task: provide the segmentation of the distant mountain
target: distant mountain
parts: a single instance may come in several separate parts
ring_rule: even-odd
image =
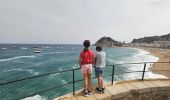
[[[117,41],[116,41],[110,37],[105,37],[105,36],[101,38],[93,45],[97,46],[95,45],[100,45],[106,47],[111,47],[118,46],[122,46],[122,43]]]
[[[165,35],[159,36],[153,36],[141,38],[137,39],[133,39],[132,43],[153,43],[155,41],[170,41],[170,33]]]

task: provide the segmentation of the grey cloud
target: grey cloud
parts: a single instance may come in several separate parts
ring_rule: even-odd
[[[140,37],[148,35],[159,35],[167,33],[170,31],[169,27],[170,25],[170,0],[14,0],[1,0],[0,3],[0,39],[0,43],[5,42],[21,42],[42,43],[81,43],[85,39],[90,39],[94,42],[102,36],[110,36],[117,40],[130,42],[134,38]]]

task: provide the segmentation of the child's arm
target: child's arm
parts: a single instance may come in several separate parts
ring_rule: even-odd
[[[79,65],[81,69],[81,65],[82,59],[80,55],[79,60]]]
[[[96,56],[94,56],[94,67],[96,67],[96,60],[97,60]]]

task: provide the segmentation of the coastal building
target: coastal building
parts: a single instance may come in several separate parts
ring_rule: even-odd
[[[143,47],[156,48],[162,48],[169,49],[170,47],[170,41],[155,41],[152,43],[132,43],[131,46],[134,47]]]

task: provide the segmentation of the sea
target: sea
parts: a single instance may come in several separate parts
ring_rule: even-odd
[[[0,44],[0,84],[25,78],[49,73],[53,73],[42,77],[38,77],[4,85],[0,85],[0,100],[51,100],[57,97],[65,94],[72,93],[73,89],[73,85],[71,84],[61,86],[62,84],[66,84],[73,81],[73,72],[71,71],[60,73],[54,73],[53,72],[63,71],[73,69],[79,68],[78,59],[79,59],[79,55],[83,48],[83,45],[65,44]],[[138,71],[142,71],[144,66],[143,62],[155,62],[159,60],[159,58],[155,56],[144,50],[135,48],[123,47],[116,47],[112,48],[103,48],[103,51],[106,52],[106,66],[104,70],[104,82],[111,83],[112,66],[115,65],[114,76],[114,82],[121,80],[140,79],[142,78],[142,72],[125,73],[127,72]],[[145,72],[145,78],[150,78],[161,77],[161,75],[157,75],[150,72]],[[83,81],[79,81],[75,83],[75,91],[83,88]],[[79,69],[75,71],[75,80],[81,80],[82,76]],[[34,53],[34,47],[37,47],[43,50],[41,53]],[[146,64],[146,71],[148,71],[148,68],[152,66],[152,64]],[[94,86],[97,84],[96,77],[92,81]],[[95,51],[95,47],[91,45],[91,49]],[[130,63],[142,63],[140,64],[128,64]],[[92,77],[95,77],[94,72],[94,68]],[[35,95],[28,97],[26,97],[33,94]]]

